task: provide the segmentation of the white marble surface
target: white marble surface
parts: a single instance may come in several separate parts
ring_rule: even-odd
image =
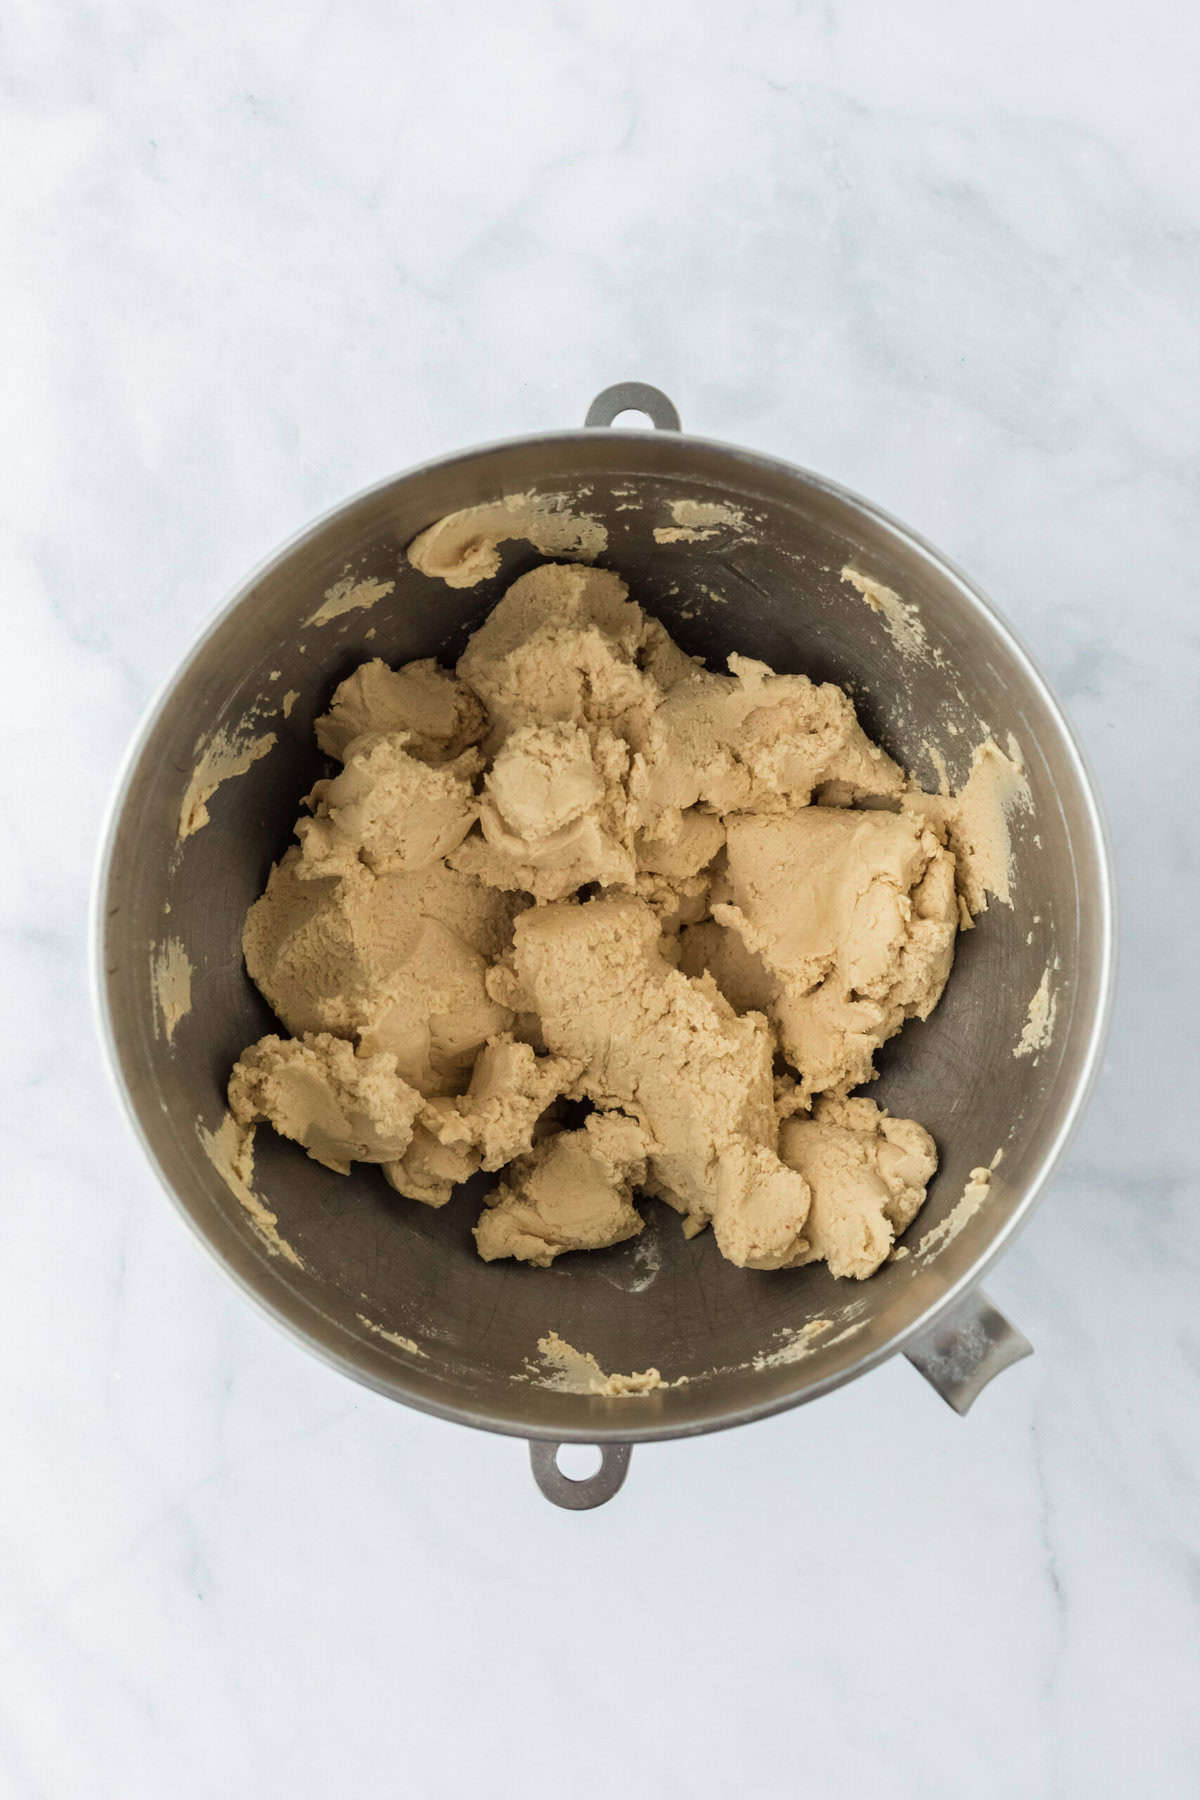
[[[603,4],[75,4],[8,7],[0,111],[6,421],[0,437],[8,788],[4,835],[5,1199],[1,1214],[0,1793],[15,1800],[272,1794],[549,1795],[1194,1795],[1198,1778],[1197,1211],[1195,1156],[1198,337],[1197,12],[1182,0],[1040,6]],[[1124,911],[1122,983],[1106,1068],[1086,1123],[1041,1213],[988,1285],[1038,1347],[960,1422],[901,1361],[815,1406],[743,1432],[640,1452],[619,1502],[588,1517],[558,1514],[535,1495],[521,1448],[415,1416],[344,1382],[257,1318],[183,1232],[126,1134],[101,1071],[85,986],[84,914],[96,833],[116,765],[144,702],[223,594],[282,536],[367,481],[461,443],[576,422],[593,390],[628,375],[664,385],[691,427],[819,467],[912,522],[978,576],[1036,648],[1097,766],[1116,842]]]

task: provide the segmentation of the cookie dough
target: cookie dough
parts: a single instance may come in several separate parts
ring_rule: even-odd
[[[412,1141],[402,1157],[385,1165],[385,1177],[397,1191],[435,1207],[449,1201],[454,1186],[481,1170],[493,1172],[533,1149],[534,1135],[548,1109],[573,1086],[583,1066],[569,1059],[536,1054],[528,1044],[505,1034],[490,1040],[478,1054],[466,1094],[458,1098],[435,1097],[426,1103],[415,1126]]]
[[[731,902],[713,905],[714,921],[738,934],[744,948],[759,958],[769,980],[754,998],[765,1001],[786,1059],[800,1075],[805,1095],[850,1089],[873,1077],[873,1052],[911,1017],[925,1018],[940,997],[950,972],[958,923],[954,858],[924,821],[904,814],[808,807],[781,818],[741,816],[726,821]]]
[[[324,1033],[288,1040],[269,1035],[247,1049],[236,1064],[229,1082],[229,1109],[242,1128],[269,1120],[278,1132],[302,1144],[313,1159],[340,1173],[348,1173],[351,1162],[387,1163],[407,1150],[422,1096],[399,1076],[396,1058],[388,1054],[361,1055],[343,1038]]]
[[[408,753],[431,765],[452,762],[482,738],[487,724],[483,706],[469,688],[431,659],[415,662],[393,670],[379,658],[361,665],[335,689],[328,712],[314,722],[318,745],[325,753],[342,761],[351,742],[373,732],[405,732]]]
[[[590,732],[571,722],[518,727],[504,740],[484,781],[478,812],[482,834],[449,858],[451,866],[498,888],[527,892],[537,900],[561,899],[588,885],[631,886],[637,877],[627,796],[629,748],[605,727]]]
[[[420,572],[441,579],[454,588],[470,587],[499,572],[501,543],[522,538],[546,556],[578,556],[590,559],[605,551],[608,535],[600,520],[572,511],[568,495],[527,493],[502,495],[498,500],[453,512],[434,523],[413,540],[407,551],[408,561]]]
[[[1008,738],[1008,754],[990,737],[974,750],[968,779],[958,793],[951,793],[943,775],[941,792],[932,795],[913,788],[904,797],[905,808],[930,821],[943,835],[956,858],[958,884],[963,904],[963,925],[987,908],[989,895],[1011,907],[1012,849],[1010,822],[1014,814],[1032,811],[1032,797],[1016,740]]]
[[[659,922],[647,904],[634,898],[602,899],[534,908],[517,921],[513,954],[517,1001],[537,1013],[549,1049],[584,1062],[579,1090],[599,1108],[621,1107],[640,1121],[648,1151],[646,1187],[682,1212],[688,1236],[712,1221],[719,1246],[729,1259],[743,1266],[778,1268],[796,1260],[806,1246],[802,1233],[809,1202],[808,1183],[781,1164],[776,1151],[778,1128],[773,1105],[771,1035],[761,1015],[737,1016],[708,979],[692,980],[671,965],[661,950]]]
[[[516,580],[472,639],[457,666],[457,674],[483,702],[491,724],[484,748],[494,753],[511,731],[522,726],[567,722],[590,728],[606,726],[636,749],[644,745],[664,690],[641,661],[662,648],[642,610],[629,600],[626,583],[611,571],[547,563]]]
[[[929,1134],[914,1121],[889,1118],[869,1097],[818,1099],[810,1118],[792,1117],[782,1125],[780,1148],[786,1162],[805,1176],[812,1195],[806,1227],[808,1246],[799,1261],[825,1260],[834,1276],[863,1278],[875,1272],[919,1210],[937,1165],[936,1149]]]
[[[316,783],[308,799],[315,815],[296,826],[304,857],[315,874],[353,874],[361,863],[373,873],[418,872],[432,866],[460,844],[478,815],[473,784],[482,764],[477,752],[467,751],[448,766],[433,766],[408,753],[406,732],[364,734],[346,747],[344,768],[335,778]]]
[[[314,870],[301,851],[293,848],[273,870],[265,892],[248,913],[242,939],[248,971],[279,1018],[293,1034],[333,1032],[368,1051],[392,1051],[403,1076],[424,1094],[461,1091],[469,1082],[474,1056],[490,1037],[510,1027],[511,1014],[488,996],[485,983],[488,963],[508,943],[514,900],[438,864],[417,874],[374,875],[364,864],[340,876]]]
[[[610,1246],[640,1234],[645,1223],[633,1204],[634,1189],[646,1180],[645,1136],[638,1124],[617,1112],[595,1112],[581,1129],[562,1131],[546,1139],[531,1154],[518,1160],[491,1198],[474,1231],[478,1252],[485,1261],[512,1257],[546,1267],[562,1252]]]
[[[900,795],[906,780],[900,768],[864,735],[846,693],[830,683],[816,685],[803,676],[777,676],[765,664],[731,654],[728,677],[699,670],[673,688],[654,713],[647,751],[643,814],[657,832],[697,802],[719,814],[748,811],[786,813],[808,805],[817,789],[835,783],[848,799]]]
[[[956,846],[969,836],[949,797],[923,795],[862,729],[844,691],[734,655],[715,673],[686,656],[611,570],[557,560],[514,580],[450,671],[427,659],[394,669],[373,659],[342,680],[316,724],[317,743],[335,764],[309,795],[295,838],[245,919],[247,969],[291,1037],[268,1036],[242,1054],[230,1080],[230,1110],[245,1140],[265,1121],[333,1170],[375,1162],[399,1196],[437,1208],[478,1171],[500,1175],[474,1228],[479,1256],[548,1265],[561,1255],[620,1243],[643,1230],[640,1195],[667,1201],[690,1237],[710,1226],[722,1255],[743,1268],[777,1270],[823,1259],[835,1275],[862,1278],[879,1266],[921,1205],[937,1156],[926,1131],[849,1092],[872,1077],[877,1047],[935,1006],[951,970],[956,929],[983,900],[977,868],[967,907],[956,890]],[[520,497],[433,526],[408,551],[416,568],[461,587],[496,571],[499,541],[520,534],[559,554],[588,555],[586,522]],[[975,781],[995,789],[992,758]]]

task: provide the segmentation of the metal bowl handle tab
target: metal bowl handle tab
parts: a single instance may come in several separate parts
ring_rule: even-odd
[[[955,1411],[964,1416],[985,1386],[1005,1368],[1033,1353],[1031,1343],[978,1291],[973,1292],[906,1351],[907,1358]]]
[[[558,1465],[557,1458],[561,1445],[551,1442],[531,1441],[529,1447],[533,1477],[543,1495],[557,1506],[571,1510],[587,1510],[603,1504],[614,1497],[624,1483],[630,1462],[631,1445],[621,1443],[600,1445],[601,1465],[591,1476],[578,1479],[567,1476]]]
[[[618,416],[628,410],[645,414],[656,429],[677,432],[681,430],[680,416],[674,404],[666,394],[652,385],[634,381],[615,383],[606,388],[593,399],[585,417],[585,428],[601,428],[611,426]]]

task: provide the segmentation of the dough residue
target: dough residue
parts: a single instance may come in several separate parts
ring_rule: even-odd
[[[918,1257],[929,1258],[953,1241],[988,1198],[992,1176],[1003,1155],[1002,1150],[997,1150],[990,1164],[972,1169],[961,1196],[945,1219],[922,1236],[916,1247]]]
[[[917,607],[905,601],[892,589],[866,575],[849,564],[840,570],[841,579],[854,587],[870,608],[881,616],[892,641],[900,652],[907,657],[925,657],[930,653],[926,630]]]
[[[346,575],[326,591],[322,603],[305,622],[310,627],[322,626],[352,611],[369,609],[394,591],[395,583],[371,577],[356,579],[351,575]]]
[[[411,1338],[381,1326],[362,1313],[356,1313],[357,1320],[369,1331],[410,1354],[421,1357],[426,1357],[427,1353]]]
[[[1051,988],[1051,969],[1047,967],[1035,992],[1030,1001],[1021,1035],[1013,1053],[1018,1058],[1033,1055],[1047,1047],[1052,1040],[1057,1010],[1057,996]]]
[[[614,572],[560,559],[519,576],[468,640],[455,667],[366,660],[335,688],[314,727],[318,744],[341,768],[312,787],[294,837],[244,921],[245,965],[283,1027],[242,1051],[230,1076],[226,1164],[249,1193],[253,1133],[266,1123],[335,1174],[371,1163],[406,1201],[441,1208],[477,1172],[499,1175],[473,1226],[478,1255],[547,1267],[564,1255],[603,1252],[641,1237],[647,1198],[674,1208],[686,1237],[711,1229],[721,1255],[742,1268],[772,1271],[824,1260],[834,1277],[864,1281],[890,1257],[923,1204],[939,1158],[928,1132],[852,1091],[873,1079],[879,1047],[935,1008],[951,974],[957,933],[993,892],[1010,901],[1007,814],[1029,799],[1015,746],[981,745],[962,793],[925,794],[864,731],[846,691],[731,653],[722,672],[689,658]],[[516,535],[574,559],[603,543],[560,497],[520,495],[438,522],[409,547],[414,566],[463,587],[496,572],[499,542]],[[648,1391],[658,1374],[611,1378],[552,1335],[547,1341],[589,1392]],[[735,507],[676,501],[678,530],[705,532],[743,524]]]
[[[654,539],[661,544],[702,541],[715,537],[722,530],[745,531],[745,515],[741,510],[727,503],[700,501],[683,497],[669,503],[674,525],[657,527],[653,531]]]
[[[630,1374],[605,1373],[593,1354],[577,1350],[552,1330],[538,1341],[537,1348],[546,1373],[530,1370],[540,1384],[558,1391],[615,1398],[639,1397],[676,1384],[665,1382],[656,1367]]]
[[[825,1318],[810,1320],[798,1329],[784,1333],[782,1340],[773,1350],[760,1352],[752,1359],[754,1368],[759,1370],[785,1366],[803,1360],[812,1353],[819,1340],[833,1329],[834,1320]]]
[[[164,1033],[169,1044],[179,1024],[191,1009],[191,983],[194,969],[182,944],[177,938],[168,938],[152,950],[150,971],[152,992],[155,1010],[155,1031]]]
[[[406,551],[411,566],[456,588],[471,587],[496,574],[500,566],[500,544],[515,539],[526,540],[544,556],[592,560],[607,548],[607,530],[597,518],[573,511],[567,495],[529,492],[503,495],[498,500],[447,514],[416,537]]]
[[[208,803],[221,784],[245,774],[256,761],[269,754],[278,740],[274,731],[256,736],[246,724],[220,728],[207,739],[201,738],[196,745],[196,760],[181,805],[178,835],[180,843],[209,823]]]
[[[1011,907],[1013,859],[1010,820],[1015,813],[1032,811],[1032,798],[1016,741],[1010,734],[1007,755],[991,736],[974,750],[967,783],[956,793],[927,794],[915,789],[905,795],[903,806],[922,815],[943,832],[956,860],[958,889],[968,914],[973,917],[986,910],[989,894]]]
[[[786,1329],[780,1334],[774,1348],[760,1352],[750,1359],[749,1366],[758,1371],[788,1366],[804,1360],[818,1350],[828,1350],[845,1341],[866,1327],[867,1319],[851,1317],[862,1308],[856,1306],[842,1309],[836,1317],[813,1320],[798,1329]],[[842,1329],[834,1331],[834,1326],[841,1323]]]
[[[225,1184],[245,1211],[252,1229],[270,1255],[281,1257],[298,1269],[305,1265],[295,1250],[279,1233],[277,1216],[253,1189],[253,1132],[245,1130],[228,1110],[215,1132],[208,1129],[202,1120],[197,1120],[197,1135],[207,1157]]]

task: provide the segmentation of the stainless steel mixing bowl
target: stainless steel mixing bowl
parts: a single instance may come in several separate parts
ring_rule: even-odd
[[[961,1411],[992,1373],[1030,1348],[973,1289],[1031,1210],[1081,1110],[1102,1046],[1113,968],[1113,888],[1096,796],[1068,726],[1029,656],[972,584],[931,548],[871,505],[794,466],[680,433],[674,407],[655,390],[623,383],[595,401],[585,429],[472,449],[395,478],[336,509],[260,568],[205,632],[152,710],[121,780],[97,880],[96,961],[100,1014],[118,1085],[148,1157],[193,1229],[245,1291],[307,1346],[356,1379],[432,1414],[529,1439],[538,1483],[559,1505],[594,1506],[621,1485],[631,1444],[738,1425],[822,1394],[902,1350]],[[871,734],[933,785],[927,744],[939,745],[957,785],[984,730],[1021,745],[1034,811],[1014,820],[1014,906],[994,904],[959,944],[953,980],[929,1022],[911,1025],[883,1051],[875,1098],[933,1131],[942,1164],[902,1257],[865,1284],[835,1282],[820,1265],[783,1273],[744,1272],[722,1261],[710,1234],[685,1242],[674,1214],[650,1202],[644,1238],[609,1251],[563,1258],[550,1271],[478,1261],[470,1234],[481,1182],[437,1212],[398,1198],[373,1168],[340,1179],[267,1131],[259,1133],[255,1180],[303,1267],[269,1254],[198,1138],[222,1119],[224,1086],[238,1051],[275,1023],[242,969],[240,926],[322,765],[311,730],[335,683],[368,655],[395,663],[435,655],[450,663],[509,581],[540,558],[524,543],[506,545],[500,575],[477,589],[455,590],[412,571],[401,550],[419,530],[452,510],[525,489],[564,495],[608,526],[608,562],[686,648],[721,664],[729,649],[848,687]],[[211,823],[178,843],[179,809],[201,742],[255,710],[276,746],[210,800]],[[634,1400],[559,1391],[529,1375],[537,1341],[550,1327],[611,1370],[657,1368],[686,1382]],[[679,497],[729,501],[754,517],[755,540],[658,543],[652,534]],[[883,621],[839,576],[850,562],[918,607],[932,655],[900,657]],[[152,991],[151,954],[168,936],[184,944],[194,968],[191,1006],[168,1042]],[[317,626],[305,624],[346,571],[394,581],[388,598]],[[956,1206],[972,1168],[1003,1152],[984,1205],[934,1253],[919,1243]],[[1039,1055],[1014,1056],[1031,999],[1048,967],[1058,1004],[1052,1041]],[[594,1478],[572,1483],[557,1467],[554,1447],[566,1440],[600,1444],[604,1462]],[[659,430],[607,429],[629,407],[644,409]],[[802,1328],[820,1318],[835,1324],[806,1343]],[[279,702],[289,689],[300,695],[286,718]]]

